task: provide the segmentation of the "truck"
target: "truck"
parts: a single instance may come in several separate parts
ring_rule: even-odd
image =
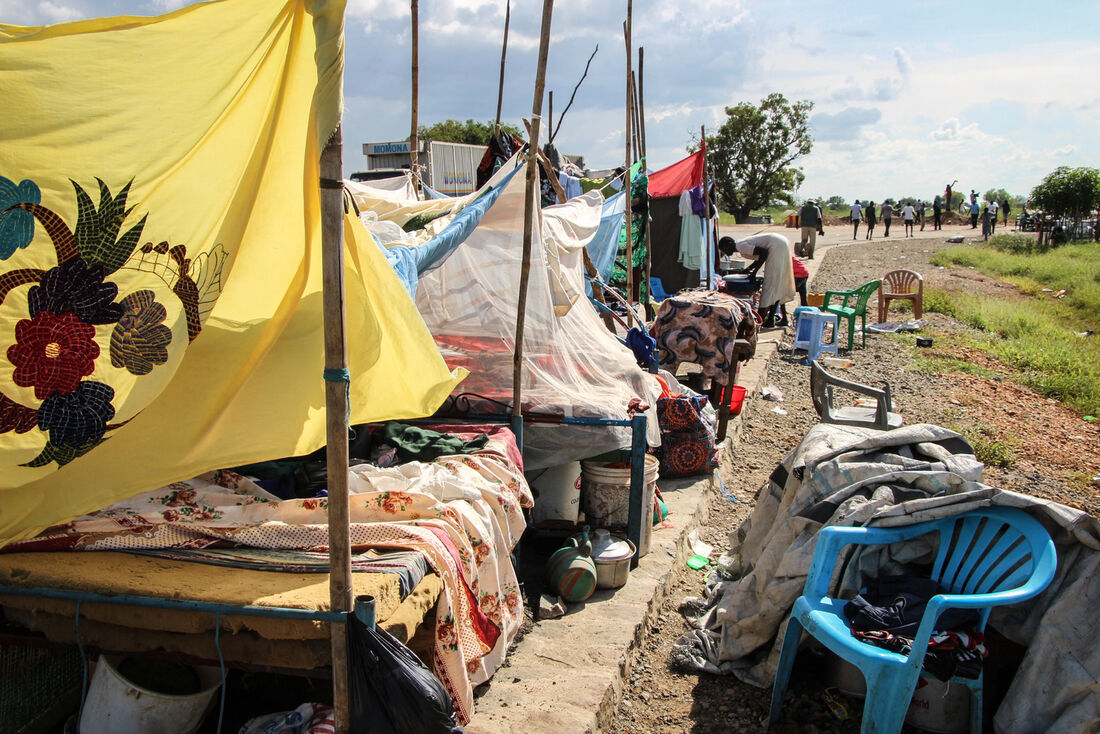
[[[422,183],[437,192],[453,196],[471,193],[476,189],[478,168],[487,146],[457,143],[430,141],[418,141],[418,164],[423,166]],[[407,170],[411,167],[411,154],[410,141],[363,143],[363,152],[366,157],[367,174],[378,169]]]

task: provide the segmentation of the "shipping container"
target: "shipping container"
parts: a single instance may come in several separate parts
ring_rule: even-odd
[[[449,195],[460,195],[473,192],[476,188],[477,170],[487,146],[444,142],[418,141],[418,163],[425,167],[422,182],[437,192]],[[363,143],[363,152],[366,157],[367,171],[379,169],[408,169],[411,164],[410,141]]]

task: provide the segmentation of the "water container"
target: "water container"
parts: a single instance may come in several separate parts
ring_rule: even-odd
[[[526,477],[535,497],[535,504],[531,514],[535,525],[569,524],[574,526],[579,519],[581,486],[581,468],[579,460],[541,470],[526,473]]]
[[[621,534],[626,532],[629,518],[630,490],[630,468],[629,464],[584,461],[582,465],[582,504],[587,522],[594,527],[604,527]],[[646,555],[649,551],[652,528],[651,520],[655,499],[655,490],[658,479],[659,459],[647,454],[645,458],[641,540],[638,549],[638,558]]]
[[[115,667],[118,663],[102,655],[97,664],[80,717],[79,731],[100,734],[164,734],[169,731],[190,734],[197,731],[220,685],[220,671],[216,668],[182,666],[198,678],[198,692],[185,695],[162,693],[140,686],[126,679]]]
[[[569,538],[565,546],[553,553],[547,563],[547,574],[550,585],[566,602],[581,602],[590,597],[596,588],[597,574],[595,563],[591,556],[591,546],[586,528],[580,536]]]

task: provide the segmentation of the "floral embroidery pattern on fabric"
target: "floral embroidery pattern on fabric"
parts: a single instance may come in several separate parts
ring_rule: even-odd
[[[143,245],[137,262],[131,263],[149,215],[122,231],[134,208],[126,206],[132,180],[114,196],[105,182],[98,178],[99,206],[78,183],[72,180],[77,204],[77,222],[73,229],[55,212],[41,204],[41,191],[36,183],[27,179],[18,184],[0,175],[0,260],[7,260],[34,241],[35,223],[40,223],[55,249],[57,265],[49,269],[19,268],[0,273],[0,303],[25,285],[28,318],[17,321],[14,340],[5,353],[13,366],[12,383],[32,390],[39,407],[24,406],[11,396],[0,394],[0,432],[26,433],[36,427],[49,435],[40,455],[23,466],[65,465],[96,447],[114,427],[116,389],[101,379],[92,380],[101,351],[97,326],[112,326],[109,343],[110,365],[139,377],[168,362],[172,331],[165,323],[169,312],[151,289],[138,290],[119,299],[119,286],[108,278],[124,267],[157,275],[181,301],[190,341],[200,332],[204,296],[209,309],[219,290],[222,257],[204,256],[203,290],[192,277],[192,264],[183,245]],[[158,259],[147,264],[146,254],[163,248],[173,265],[166,274]]]

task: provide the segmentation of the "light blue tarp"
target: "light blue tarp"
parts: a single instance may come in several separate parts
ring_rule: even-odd
[[[416,298],[419,277],[442,264],[453,251],[469,237],[498,198],[513,176],[521,169],[522,164],[509,173],[496,185],[486,190],[481,196],[457,213],[449,224],[435,237],[424,244],[413,247],[394,245],[382,248],[388,261],[395,271],[412,298]],[[601,232],[604,225],[601,220]]]
[[[625,197],[622,191],[605,200],[602,210],[600,225],[594,237],[587,245],[589,255],[601,278],[605,282],[609,282],[618,246],[620,232],[625,212]],[[591,285],[586,280],[586,292],[591,298],[592,294]]]

